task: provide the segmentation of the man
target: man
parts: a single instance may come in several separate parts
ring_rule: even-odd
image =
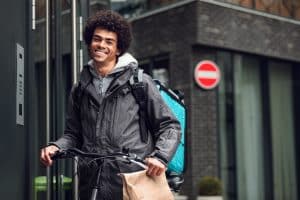
[[[157,176],[165,172],[168,163],[175,152],[180,139],[180,127],[179,123],[164,103],[155,85],[150,77],[144,74],[143,79],[147,96],[147,114],[153,130],[148,132],[146,141],[141,140],[139,117],[139,107],[129,87],[129,80],[132,76],[133,70],[137,68],[138,64],[135,58],[127,52],[131,41],[131,31],[129,23],[120,15],[112,11],[102,11],[98,12],[87,21],[84,34],[84,38],[88,48],[91,60],[84,68],[81,73],[79,83],[72,88],[69,101],[66,119],[66,127],[63,136],[55,142],[51,142],[48,146],[42,149],[40,159],[45,166],[52,166],[51,156],[60,149],[76,147],[86,152],[96,152],[102,154],[107,154],[113,152],[118,152],[125,148],[145,159],[148,169],[146,173],[150,176]],[[140,167],[119,162],[106,162],[102,163],[101,188],[99,198],[107,200],[117,200],[122,199],[122,180],[117,174],[121,172],[131,172],[139,170]],[[95,179],[95,170],[80,164],[79,190],[81,199],[89,199]],[[80,95],[77,90],[81,90]]]

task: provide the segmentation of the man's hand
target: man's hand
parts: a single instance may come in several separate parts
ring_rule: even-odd
[[[145,160],[146,164],[148,167],[147,171],[147,175],[152,176],[159,176],[163,173],[165,172],[166,168],[166,166],[161,162],[159,160],[155,158],[146,158]]]
[[[55,153],[55,152],[59,150],[59,148],[58,147],[54,145],[51,145],[46,147],[42,149],[41,148],[40,159],[41,163],[47,167],[52,165],[53,161],[52,162],[51,155],[52,157]]]

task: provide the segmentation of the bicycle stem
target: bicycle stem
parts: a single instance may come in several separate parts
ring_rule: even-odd
[[[99,188],[95,187],[92,192],[91,200],[96,200],[98,191],[98,189]]]
[[[96,200],[99,188],[101,188],[100,181],[101,181],[102,165],[101,165],[98,171],[97,178],[95,186],[92,191],[92,193],[91,200]]]

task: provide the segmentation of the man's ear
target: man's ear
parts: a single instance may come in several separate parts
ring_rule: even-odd
[[[91,49],[89,44],[87,47],[87,52],[90,57],[91,57]]]

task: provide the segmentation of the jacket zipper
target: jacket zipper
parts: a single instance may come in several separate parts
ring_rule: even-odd
[[[98,133],[102,126],[102,131],[104,127],[105,128],[103,124],[104,116],[103,112],[104,112],[106,105],[106,99],[104,96],[102,103],[99,108],[97,115],[96,124],[97,128],[96,126],[96,138],[100,137],[101,136],[99,135],[104,133],[99,133],[98,135]],[[102,113],[101,115],[99,114]]]

